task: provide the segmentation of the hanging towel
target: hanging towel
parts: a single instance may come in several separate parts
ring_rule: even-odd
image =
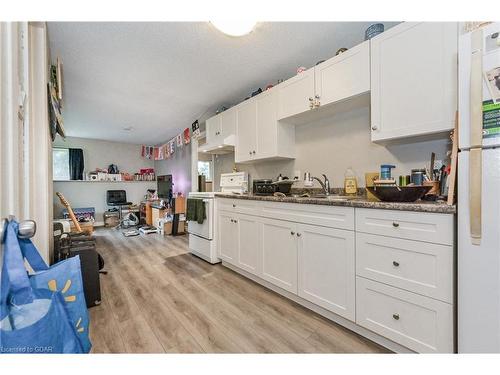
[[[205,202],[203,202],[203,199],[189,198],[187,200],[187,213],[186,217],[187,221],[195,221],[199,224],[203,224],[203,223],[206,218]]]

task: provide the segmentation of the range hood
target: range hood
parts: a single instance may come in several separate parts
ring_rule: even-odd
[[[228,136],[223,139],[219,139],[214,142],[204,144],[199,146],[198,152],[201,152],[211,154],[226,154],[234,152],[235,142],[235,134]]]

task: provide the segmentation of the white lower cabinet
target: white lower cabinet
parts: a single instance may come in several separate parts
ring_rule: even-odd
[[[238,215],[236,219],[238,228],[237,232],[238,234],[237,252],[238,252],[236,264],[239,267],[253,274],[258,275],[260,274],[260,254],[261,254],[259,241],[260,225],[257,217],[246,215]]]
[[[449,304],[377,282],[357,277],[356,282],[356,323],[372,331],[390,339],[412,350],[423,353],[435,352],[440,353],[448,353],[453,352],[453,306]]]
[[[298,245],[298,295],[303,298],[343,317],[355,321],[355,247],[354,232],[350,231],[299,224],[298,229],[299,240]]]
[[[297,242],[296,238],[297,230],[297,224],[279,220],[261,218],[262,277],[265,280],[291,293],[297,294]]]
[[[238,229],[237,224],[234,219],[234,215],[229,212],[220,211],[218,215],[218,224],[217,222],[219,243],[218,248],[219,255],[221,259],[228,262],[232,264],[236,264],[237,255],[238,237]]]
[[[218,203],[219,255],[223,261],[251,274],[281,289],[298,296],[297,301],[307,306],[311,303],[327,311],[335,314],[413,351],[425,353],[429,352],[450,353],[454,351],[454,252],[452,215],[421,213],[376,209],[299,205],[295,209],[293,204],[232,200],[221,198]]]

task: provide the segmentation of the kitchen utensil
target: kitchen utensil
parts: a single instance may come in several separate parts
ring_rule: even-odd
[[[435,160],[435,156],[436,156],[434,152],[431,153],[431,158],[430,169],[431,179],[434,180],[434,172]]]
[[[430,190],[431,190],[432,186],[407,186],[403,187],[393,186],[385,186],[378,185],[371,187],[367,187],[367,190],[373,194],[382,201],[393,202],[412,202],[416,201],[421,198]]]

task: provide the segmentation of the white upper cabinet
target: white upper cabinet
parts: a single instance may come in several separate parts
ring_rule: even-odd
[[[237,118],[236,109],[237,108],[233,107],[221,113],[221,127],[219,135],[220,135],[222,139],[235,134],[236,128]]]
[[[236,109],[237,108],[233,107],[206,120],[206,131],[207,143],[213,143],[224,140],[223,139],[235,134],[237,118],[236,113]]]
[[[222,129],[221,124],[222,117],[220,113],[206,120],[206,142],[208,143],[212,143],[216,141]]]
[[[448,23],[426,22],[422,23],[404,22],[371,39],[371,141],[386,141],[405,137],[429,135],[453,129],[455,113],[457,106],[457,23]]]
[[[237,117],[237,121],[235,157],[235,162],[241,162],[251,160],[256,152],[257,145],[256,140],[257,135],[256,132],[256,103],[254,99],[248,99],[248,100],[238,105],[236,109]]]
[[[242,103],[236,107],[237,119],[235,162],[242,163],[266,159],[293,158],[295,146],[295,130],[291,127],[277,122],[277,93],[276,89],[270,89]]]
[[[316,106],[322,106],[340,101],[370,91],[370,46],[369,41],[366,41],[318,65],[314,68],[315,78],[315,94],[317,101]]]
[[[278,92],[278,119],[282,119],[302,113],[312,109],[315,93],[315,85],[314,68],[312,68],[291,78],[282,83],[277,86]]]

